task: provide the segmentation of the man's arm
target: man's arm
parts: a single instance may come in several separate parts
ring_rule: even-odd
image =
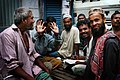
[[[74,44],[74,48],[76,52],[75,59],[77,59],[78,61],[79,57],[79,49],[78,44]]]
[[[21,77],[26,80],[35,80],[32,76],[25,72],[22,68],[18,66],[18,67],[13,70],[12,69],[12,73],[13,73]]]
[[[75,28],[74,41],[74,48],[76,52],[76,59],[79,59],[79,42],[80,44],[79,32],[78,28],[75,27]]]
[[[48,69],[43,63],[44,62],[40,61],[40,57],[37,57],[35,60],[35,64],[37,65],[45,71],[49,73],[50,73]]]
[[[117,67],[118,69],[118,65],[117,64],[119,59],[118,58],[119,54],[120,56],[118,44],[116,40],[112,39],[108,39],[106,42],[104,52],[104,56],[103,61],[104,59],[104,65],[103,63],[104,67],[104,71],[105,75],[108,80],[115,80],[116,76],[116,74],[118,71]]]

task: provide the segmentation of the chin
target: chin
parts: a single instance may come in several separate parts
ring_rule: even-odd
[[[33,30],[34,28],[35,27],[31,27],[27,28],[27,30]]]

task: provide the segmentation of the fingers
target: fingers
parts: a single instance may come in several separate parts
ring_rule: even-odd
[[[57,27],[56,23],[54,21],[52,24],[53,28]]]
[[[39,25],[43,27],[44,23],[41,19],[40,22],[39,20],[36,24],[36,26]]]
[[[37,32],[41,33],[45,31],[46,27],[40,26],[42,25],[37,25]]]

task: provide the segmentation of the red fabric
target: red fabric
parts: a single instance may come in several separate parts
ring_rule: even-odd
[[[102,36],[103,37],[98,38],[95,48],[95,51],[91,59],[90,65],[91,63],[91,68],[92,72],[96,75],[96,79],[94,80],[100,80],[101,75],[103,70],[103,52],[104,46],[106,39],[110,38],[111,37],[115,36],[113,32],[111,31],[109,32],[108,32]]]

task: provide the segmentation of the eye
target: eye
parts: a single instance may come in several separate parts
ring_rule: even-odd
[[[87,30],[87,28],[82,28],[85,30]]]
[[[82,29],[79,29],[79,31],[82,31]]]
[[[95,19],[95,22],[98,22],[99,20],[100,19]]]

